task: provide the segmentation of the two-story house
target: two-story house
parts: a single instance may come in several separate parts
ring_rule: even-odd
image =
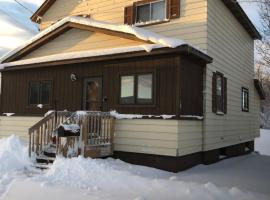
[[[132,163],[142,164],[172,171],[177,171],[202,163],[210,163],[218,161],[221,156],[234,156],[253,151],[255,137],[259,136],[259,102],[264,96],[260,83],[254,79],[254,40],[262,38],[238,3],[233,0],[145,0],[141,1],[127,0],[46,0],[30,19],[40,25],[40,33],[23,45],[3,57],[1,67],[2,78],[1,99],[1,113],[16,113],[11,117],[1,117],[0,126],[0,135],[15,132],[27,137],[27,129],[49,110],[64,110],[75,111],[79,110],[102,111],[114,110],[122,114],[140,114],[141,119],[126,119],[124,118],[116,120],[114,134],[114,156]]]

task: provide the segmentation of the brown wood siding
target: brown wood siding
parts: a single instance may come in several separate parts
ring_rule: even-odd
[[[185,93],[187,103],[182,103],[183,106],[187,106],[184,111],[188,114],[197,114],[200,109],[202,102],[191,102],[194,104],[190,104],[188,99],[198,97],[195,93],[200,90],[189,88],[193,87],[197,88],[197,84],[202,78],[201,67],[196,67],[193,61],[183,61],[179,62],[180,58],[178,55],[160,55],[156,56],[147,56],[139,58],[124,59],[112,61],[83,63],[47,67],[36,69],[29,69],[14,71],[9,71],[3,72],[3,84],[2,107],[2,112],[13,112],[17,115],[41,115],[51,109],[64,110],[76,111],[82,109],[83,83],[84,78],[99,77],[103,77],[103,97],[107,96],[107,101],[103,103],[102,107],[103,111],[116,110],[121,113],[151,114],[153,115],[168,114],[179,115],[179,81],[179,63],[183,63],[183,69],[181,73],[192,73],[196,78],[195,82],[191,81],[183,91],[190,91]],[[120,87],[120,75],[133,74],[140,74],[142,73],[153,73],[154,100],[152,105],[119,105]],[[29,82],[35,80],[52,80],[53,84],[52,105],[42,109],[28,105],[28,88]],[[74,83],[70,79],[70,73],[75,73],[78,78]],[[189,80],[184,79],[181,84]],[[190,76],[188,75],[181,77],[183,78]],[[200,72],[195,73],[196,69]],[[198,103],[198,106],[193,105]]]
[[[202,116],[203,114],[203,79],[204,67],[200,62],[195,59],[190,60],[187,56],[182,56],[180,62],[181,66],[180,71],[180,99],[181,109],[180,114],[183,115],[197,115]]]

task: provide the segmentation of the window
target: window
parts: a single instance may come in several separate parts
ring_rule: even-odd
[[[224,92],[223,87],[223,83],[222,79],[223,79],[222,75],[218,74],[217,73],[216,80],[216,98],[217,108],[217,112],[223,112],[223,95],[224,97],[223,90]]]
[[[137,75],[121,76],[121,86],[120,103],[123,104],[148,104],[152,103],[153,97],[153,75],[151,74],[141,74]]]
[[[146,4],[138,5],[136,7],[136,23],[141,23],[150,22],[161,21],[165,20],[166,16],[166,5],[165,0],[160,0],[162,1],[156,1],[150,2]]]
[[[214,74],[213,72],[212,87],[212,109],[214,113],[221,114],[226,114],[227,112],[227,78],[224,77],[223,74],[219,73],[220,72],[215,72]]]
[[[249,90],[246,88],[242,88],[242,111],[248,112],[249,110]]]
[[[149,74],[145,75],[138,75],[138,90],[137,101],[140,103],[151,103],[152,101],[152,74]]]
[[[50,81],[31,81],[29,85],[29,104],[31,105],[35,105],[39,104],[48,105],[50,104],[50,99],[52,87],[52,82]]]
[[[131,104],[135,103],[134,88],[134,80],[135,80],[134,76],[122,76],[121,79],[121,103],[126,104]]]

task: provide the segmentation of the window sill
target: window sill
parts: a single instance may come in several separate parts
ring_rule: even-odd
[[[134,25],[137,27],[143,27],[152,25],[156,25],[169,22],[171,21],[169,19],[165,19],[161,21],[160,20],[154,21],[145,22],[141,23],[135,23]]]
[[[221,116],[225,115],[225,113],[220,111],[218,111],[217,110],[216,115],[220,115]]]

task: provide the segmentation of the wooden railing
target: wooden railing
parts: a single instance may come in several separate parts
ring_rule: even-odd
[[[112,154],[113,150],[114,126],[114,119],[109,113],[101,112],[80,112],[76,113],[66,112],[57,112],[53,111],[29,129],[29,156],[31,156],[31,152],[35,152],[38,156],[43,152],[44,148],[50,144],[54,143],[56,146],[56,152],[59,154],[67,155],[67,149],[75,146],[75,140],[82,142],[81,149],[79,151],[78,155],[81,154],[85,156],[89,156],[94,155],[88,151],[95,150],[99,156],[107,156],[104,154]],[[59,125],[64,123],[65,124],[78,124],[81,128],[81,133],[79,137],[70,137],[67,141],[57,137],[57,129]],[[107,146],[107,149],[105,153],[101,148]],[[53,137],[55,138],[53,141]],[[66,143],[62,142],[65,141]]]
[[[52,139],[54,132],[60,124],[64,122],[71,114],[71,112],[58,112],[52,111],[51,113],[46,116],[34,125],[33,126],[29,128],[29,155],[31,158],[31,152],[35,152],[38,156],[41,153],[44,147],[52,142]]]

